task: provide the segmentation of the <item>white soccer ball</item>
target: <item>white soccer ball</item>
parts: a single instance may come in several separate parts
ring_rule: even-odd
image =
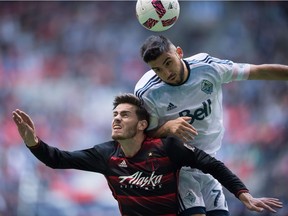
[[[174,25],[178,18],[180,13],[180,6],[178,0],[137,0],[136,7],[136,14],[137,18],[141,25],[147,29],[152,31],[159,32],[164,31],[170,28]]]

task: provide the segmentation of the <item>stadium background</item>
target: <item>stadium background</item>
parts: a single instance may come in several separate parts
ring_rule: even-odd
[[[116,203],[112,197],[105,180],[101,175],[72,170],[52,170],[39,163],[24,146],[11,119],[13,109],[20,108],[28,112],[35,122],[38,134],[49,143],[63,149],[75,150],[85,148],[101,142],[110,139],[111,105],[114,96],[120,92],[132,92],[134,84],[148,68],[142,61],[139,55],[139,47],[147,36],[153,34],[140,26],[135,17],[135,1],[77,2],[23,2],[0,2],[0,168],[0,216],[100,216],[119,215]],[[269,196],[281,198],[286,206],[275,215],[280,216],[288,216],[288,142],[288,83],[272,81],[249,81],[227,84],[224,88],[224,102],[226,133],[222,149],[217,156],[245,181],[254,196]],[[287,64],[288,48],[288,3],[275,1],[257,2],[243,2],[215,1],[210,2],[180,1],[181,10],[180,17],[175,26],[163,33],[184,49],[185,56],[201,52],[207,52],[213,56],[238,62]],[[232,216],[246,216],[255,214],[244,209],[242,204],[234,197],[228,193],[228,201]],[[256,215],[270,215],[268,212]]]

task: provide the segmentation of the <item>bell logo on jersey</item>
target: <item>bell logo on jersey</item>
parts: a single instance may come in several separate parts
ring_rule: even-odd
[[[186,116],[191,117],[189,124],[191,124],[196,120],[203,120],[203,119],[211,114],[211,100],[209,99],[206,101],[202,102],[202,106],[194,111],[194,113],[191,113],[191,110],[184,110],[179,113],[180,118],[181,117]]]

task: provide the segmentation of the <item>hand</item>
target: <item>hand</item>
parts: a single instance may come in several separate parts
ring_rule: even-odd
[[[13,112],[13,119],[18,128],[18,131],[24,142],[28,147],[34,146],[38,144],[38,139],[35,132],[35,127],[33,122],[29,116],[24,112],[18,109],[14,111]]]
[[[267,197],[261,198],[256,198],[252,197],[252,195],[248,193],[241,193],[239,197],[240,201],[251,211],[262,212],[264,209],[274,213],[276,213],[276,210],[273,208],[281,208],[283,207],[283,203],[276,198],[265,198]]]
[[[172,120],[169,121],[164,124],[162,129],[166,131],[167,135],[173,135],[177,137],[183,141],[184,142],[190,141],[193,140],[196,135],[198,135],[197,131],[196,130],[192,125],[187,122],[192,119],[190,118],[192,117],[179,117],[179,118]]]

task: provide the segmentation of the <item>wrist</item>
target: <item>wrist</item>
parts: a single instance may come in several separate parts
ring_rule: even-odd
[[[241,189],[243,190],[239,190],[235,195],[239,200],[240,198],[241,195],[249,194],[250,196],[249,190],[247,189]]]
[[[39,142],[39,139],[36,135],[33,140],[25,141],[26,146],[30,148],[32,148],[36,146],[38,146]]]

